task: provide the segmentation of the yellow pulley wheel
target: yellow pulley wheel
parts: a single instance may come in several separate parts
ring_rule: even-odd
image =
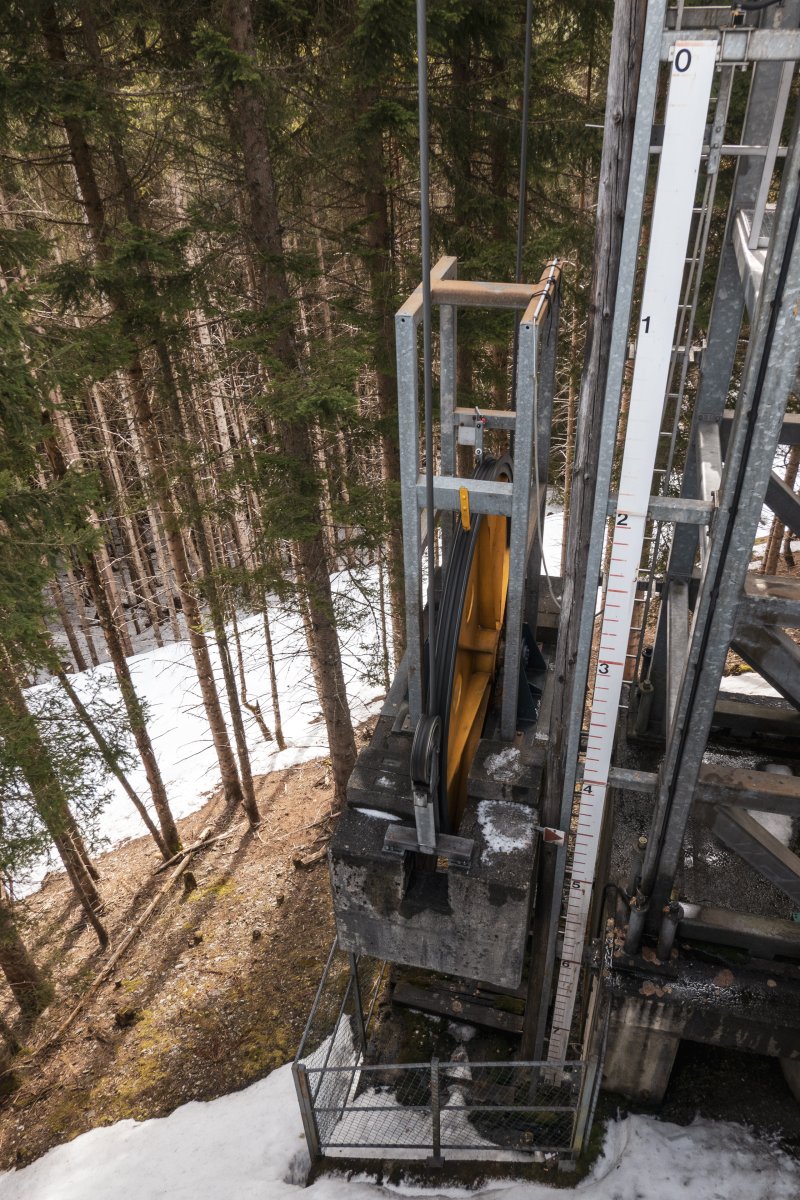
[[[468,529],[457,525],[446,571],[437,620],[436,657],[437,683],[436,711],[442,720],[442,737],[440,779],[440,825],[443,831],[457,832],[466,800],[468,774],[483,729],[496,670],[498,649],[505,616],[509,568],[509,520],[503,516],[473,514]],[[510,481],[513,473],[510,461],[486,459],[476,471],[476,478]]]

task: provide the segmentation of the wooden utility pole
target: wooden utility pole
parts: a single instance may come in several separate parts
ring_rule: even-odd
[[[597,466],[617,285],[647,7],[647,0],[616,0],[614,14],[593,254],[592,282],[572,473],[566,563],[578,564],[587,562],[595,499]],[[597,584],[578,569],[564,576],[555,663],[554,693],[541,824],[558,825],[565,777],[565,755],[568,724],[575,707],[584,704],[587,679],[586,664],[577,664],[580,618],[587,586],[594,590]],[[560,908],[562,895],[555,895],[557,847],[543,843],[541,848],[527,998],[520,1055],[523,1060],[540,1059],[549,998],[552,964],[549,934],[553,907]]]

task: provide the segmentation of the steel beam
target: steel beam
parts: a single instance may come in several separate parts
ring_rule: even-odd
[[[776,63],[795,61],[800,57],[800,31],[793,29],[758,30],[747,28],[725,29],[714,28],[692,29],[692,37],[719,41],[719,62],[724,65],[767,62]],[[686,40],[686,30],[664,32],[661,43],[661,61],[671,60],[676,43]]]
[[[712,831],[726,846],[737,854],[769,882],[789,896],[800,907],[800,858],[789,850],[758,821],[744,811],[723,806],[715,811]]]
[[[683,902],[682,907],[685,914],[678,927],[678,935],[684,939],[737,947],[749,950],[753,956],[760,959],[785,958],[800,958],[800,924],[790,920],[745,914],[710,906],[701,906]]]
[[[732,647],[744,660],[794,706],[800,709],[800,646],[780,628],[738,623]]]
[[[517,421],[514,445],[514,464],[509,555],[509,576],[506,606],[506,651],[501,713],[501,738],[511,741],[516,730],[518,692],[518,664],[521,656],[524,596],[530,515],[530,485],[533,457],[533,440],[536,435],[535,424],[537,377],[537,346],[541,329],[527,311],[519,325],[519,335],[516,388],[517,405]]]
[[[422,658],[423,636],[421,576],[422,543],[418,508],[415,498],[419,466],[419,370],[417,333],[422,310],[422,290],[421,284],[396,313],[395,322],[398,396],[400,478],[403,501],[402,510],[409,712],[412,728],[422,715],[423,698]],[[457,259],[449,257],[439,260],[431,273],[432,280],[456,271]]]
[[[766,493],[765,502],[782,523],[798,536],[800,536],[800,499],[777,473],[772,471]]]
[[[689,584],[679,580],[671,580],[668,585],[667,600],[667,729],[671,727],[677,701],[689,637]]]
[[[786,413],[784,416],[781,431],[779,435],[779,445],[788,446],[800,444],[800,413]],[[720,427],[721,445],[723,459],[726,452],[735,414],[732,410],[725,410],[722,414]]]
[[[756,316],[753,322],[736,417],[727,456],[716,517],[705,570],[694,609],[692,636],[671,734],[660,772],[661,780],[643,871],[643,890],[650,898],[651,923],[655,923],[672,889],[691,803],[712,722],[723,669],[734,632],[736,617],[787,402],[800,364],[800,309],[796,303],[800,287],[800,239],[798,235],[798,197],[800,181],[800,138],[795,124],[783,179]]]
[[[751,571],[747,577],[745,583],[745,594],[739,609],[739,620],[747,623],[764,624],[775,624],[788,627],[800,627],[800,580],[795,577],[754,575]]]
[[[460,507],[460,491],[465,488],[469,497],[470,512],[484,514],[495,514],[511,517],[513,507],[513,485],[502,481],[484,480],[455,476],[451,477],[438,476],[434,477],[434,504],[437,511],[458,511]],[[421,511],[425,508],[426,499],[425,476],[419,474],[416,488],[418,506]]]
[[[712,723],[714,729],[745,738],[757,735],[763,739],[771,735],[787,739],[800,739],[800,714],[794,708],[780,702],[774,704],[760,703],[723,693],[716,701]]]
[[[535,424],[536,452],[530,498],[530,517],[527,560],[525,568],[527,583],[524,605],[524,618],[530,628],[535,630],[538,615],[542,578],[543,533],[546,510],[554,400],[556,388],[556,360],[561,298],[560,282],[551,298],[549,309],[542,323],[537,377]]]
[[[694,799],[701,804],[723,806],[795,816],[800,816],[800,777],[713,764],[702,764]]]
[[[658,521],[701,526],[709,523],[713,514],[713,502],[703,499],[689,499],[680,497],[658,496],[650,496],[648,503],[648,516]],[[617,510],[618,502],[617,496],[614,492],[609,498],[607,506],[607,516],[613,517]]]

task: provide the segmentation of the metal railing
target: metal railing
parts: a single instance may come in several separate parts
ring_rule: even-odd
[[[310,1158],[349,1153],[354,1157],[385,1156],[441,1158],[447,1152],[456,1157],[504,1158],[509,1154],[556,1155],[569,1161],[579,1153],[592,1108],[596,1076],[582,1060],[559,1063],[469,1061],[463,1050],[450,1061],[399,1063],[367,1062],[367,1049],[372,1020],[384,978],[385,964],[344,954],[334,942],[293,1068]]]

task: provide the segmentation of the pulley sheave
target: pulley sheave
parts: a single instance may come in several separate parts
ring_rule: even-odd
[[[438,612],[435,649],[436,669],[436,691],[427,710],[441,717],[439,804],[440,829],[447,833],[458,829],[466,798],[467,776],[482,732],[496,670],[498,650],[505,614],[509,569],[509,520],[506,516],[473,514],[467,531],[460,522],[454,534]],[[513,470],[509,457],[498,460],[485,458],[475,472],[475,479],[511,481]]]

